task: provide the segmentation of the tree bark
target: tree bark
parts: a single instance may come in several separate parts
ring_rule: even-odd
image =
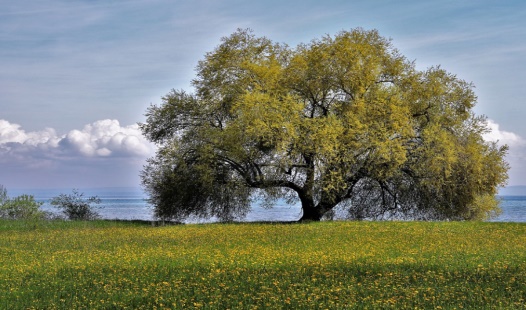
[[[313,206],[308,206],[302,205],[302,209],[303,213],[302,217],[299,220],[299,222],[314,221],[320,221],[323,215],[324,214],[320,212],[320,209]]]
[[[300,199],[302,203],[302,208],[303,214],[299,221],[301,222],[306,221],[320,221],[325,214],[330,211],[336,206],[338,202],[331,202],[323,201],[314,206],[314,201],[307,199]]]

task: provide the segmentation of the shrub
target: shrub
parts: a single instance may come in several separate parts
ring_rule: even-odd
[[[74,189],[71,194],[60,194],[59,196],[52,198],[50,204],[61,210],[66,217],[71,220],[94,220],[100,218],[100,216],[94,209],[93,204],[98,204],[102,201],[96,196],[93,196],[88,198],[84,198],[84,194],[77,191],[79,190]]]
[[[7,194],[7,190],[0,184],[0,218],[5,219],[16,219],[33,220],[44,219],[46,216],[46,212],[40,210],[41,202],[37,202],[32,195],[28,195],[24,194],[14,198],[9,198]]]

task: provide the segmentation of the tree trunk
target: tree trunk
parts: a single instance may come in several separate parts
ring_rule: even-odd
[[[330,203],[326,201],[322,202],[315,206],[313,201],[307,199],[303,200],[300,199],[302,203],[302,207],[303,215],[299,220],[300,222],[309,221],[320,221],[323,216],[328,212],[332,210],[338,204],[330,201]]]
[[[313,204],[303,204],[302,202],[302,209],[303,213],[302,217],[298,220],[301,222],[310,221],[320,221],[323,215],[323,212],[320,212],[320,208],[316,208]]]

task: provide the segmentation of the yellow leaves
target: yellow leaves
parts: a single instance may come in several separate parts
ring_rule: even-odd
[[[419,131],[419,139],[424,142],[417,145],[412,151],[413,158],[418,158],[418,162],[414,166],[419,175],[425,176],[422,180],[421,184],[431,189],[431,191],[439,194],[440,200],[434,197],[434,201],[441,201],[436,206],[454,214],[454,218],[468,220],[482,220],[495,215],[499,208],[493,197],[497,192],[497,186],[501,186],[506,178],[507,165],[504,159],[503,153],[499,153],[499,149],[490,143],[484,142],[480,135],[480,119],[473,117],[464,123],[458,123],[454,126],[448,127],[448,122],[430,122]]]
[[[247,71],[247,83],[251,91],[267,91],[271,92],[276,90],[281,87],[280,82],[282,70],[282,65],[272,56],[257,63],[246,61],[241,64],[241,68]]]
[[[440,124],[434,124],[425,128],[425,130],[421,133],[422,139],[426,142],[422,155],[425,165],[420,168],[426,170],[422,172],[437,176],[436,181],[441,182],[443,181],[437,177],[448,178],[451,176],[455,162],[458,160],[456,143],[455,142],[456,138],[449,132],[442,129]]]
[[[343,146],[341,143],[345,129],[341,120],[332,114],[324,118],[303,118],[300,127],[300,131],[302,135],[298,137],[298,144],[297,146],[300,150],[300,152],[307,153],[311,152],[321,159],[325,159],[329,160],[339,154]]]
[[[237,117],[232,123],[228,133],[237,138],[233,143],[238,143],[244,141],[248,143],[256,143],[260,145],[264,148],[269,148],[278,152],[278,153],[288,148],[297,134],[297,123],[299,122],[301,106],[297,100],[288,95],[283,96],[276,94],[265,92],[247,92],[234,106],[234,110]]]
[[[156,111],[150,135],[152,140],[162,136],[181,140],[178,146],[209,160],[203,161],[202,170],[213,172],[214,167],[234,177],[238,188],[264,190],[273,197],[286,192],[285,187],[299,194],[306,205],[317,205],[312,203],[328,196],[364,201],[363,210],[379,214],[390,209],[409,215],[462,219],[442,213],[446,209],[462,214],[472,214],[464,209],[474,205],[475,195],[493,194],[506,180],[507,166],[503,158],[506,151],[487,144],[480,138],[484,127],[479,119],[473,118],[471,110],[476,100],[472,85],[437,67],[420,72],[395,49],[389,40],[380,36],[377,31],[358,28],[302,44],[293,49],[256,36],[249,30],[239,30],[226,39],[198,65],[198,78],[193,82],[198,94],[192,97],[177,91],[167,103],[172,109]],[[220,175],[210,173],[210,188],[224,186],[213,177]],[[155,163],[147,168],[155,172]],[[147,174],[143,179],[148,186],[149,179]],[[383,195],[372,199],[374,192]]]
[[[481,195],[476,195],[474,201],[467,208],[465,218],[473,220],[485,220],[492,219],[498,216],[502,212],[499,206],[500,202],[499,202],[498,198],[493,195],[485,194],[479,194]]]

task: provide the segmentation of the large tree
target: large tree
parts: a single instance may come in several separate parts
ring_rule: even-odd
[[[506,148],[483,140],[482,135],[487,129],[486,120],[472,112],[476,99],[472,85],[438,67],[420,71],[375,30],[353,29],[291,48],[254,35],[250,30],[240,30],[222,40],[221,44],[197,64],[197,76],[192,82],[195,94],[174,90],[162,98],[162,105],[148,107],[146,122],[140,125],[145,136],[159,146],[156,157],[150,158],[142,173],[142,181],[159,218],[181,219],[191,216],[231,219],[245,215],[254,199],[262,200],[270,207],[277,198],[301,202],[303,214],[300,220],[319,220],[328,212],[336,208],[347,211],[350,218],[397,218],[462,220],[487,218],[499,210],[494,195],[507,179]]]

